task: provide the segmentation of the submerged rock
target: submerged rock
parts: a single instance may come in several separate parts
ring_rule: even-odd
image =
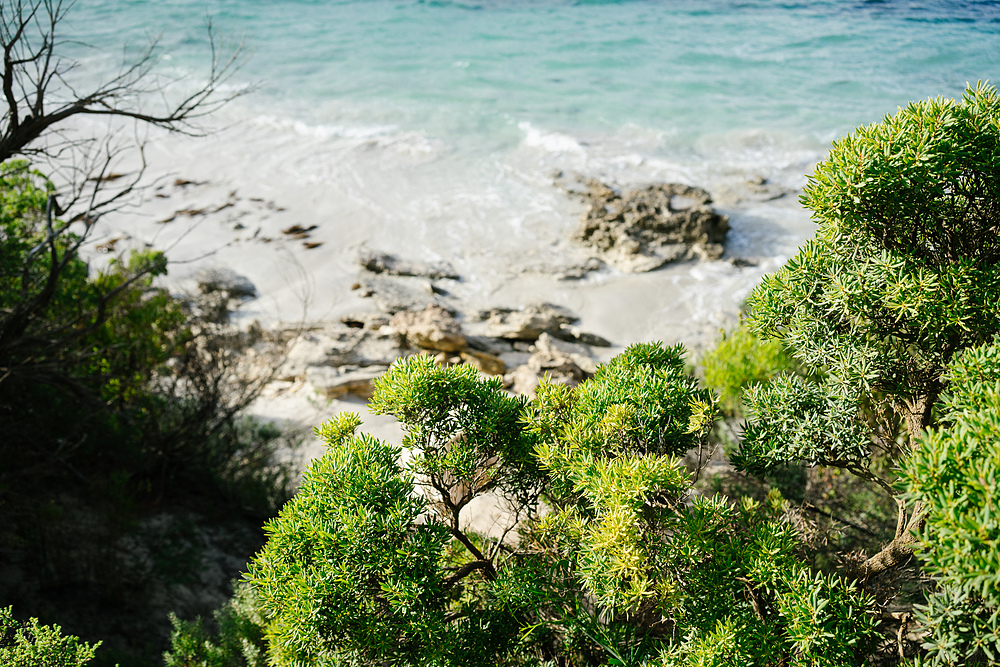
[[[607,262],[627,273],[650,271],[672,261],[695,258],[717,259],[723,255],[723,243],[729,228],[728,218],[710,208],[711,196],[703,189],[680,184],[662,184],[621,192],[591,178],[585,182],[587,190],[581,194],[589,204],[574,238],[598,251]]]

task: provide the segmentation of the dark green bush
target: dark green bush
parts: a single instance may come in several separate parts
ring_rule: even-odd
[[[99,655],[126,662],[130,651],[157,655],[163,648],[154,628],[165,625],[165,611],[136,612],[152,599],[163,599],[172,585],[196,581],[201,561],[197,533],[178,533],[171,527],[184,524],[230,524],[241,536],[247,521],[252,525],[274,514],[292,492],[292,467],[275,459],[277,451],[295,442],[275,428],[238,416],[269,376],[266,354],[257,369],[243,366],[241,351],[258,341],[253,334],[198,320],[188,304],[156,286],[155,280],[166,273],[168,263],[162,253],[146,250],[114,258],[101,271],[94,271],[79,257],[79,239],[50,206],[51,184],[24,161],[13,160],[0,164],[0,431],[0,568],[15,573],[0,584],[0,598],[33,615],[56,621],[89,638],[103,638],[102,627],[112,628],[133,647],[118,655],[120,640]],[[239,548],[249,557],[260,541]]]

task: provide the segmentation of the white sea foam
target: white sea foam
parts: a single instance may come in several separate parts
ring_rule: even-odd
[[[519,122],[517,127],[525,133],[524,146],[540,148],[551,153],[574,153],[585,155],[586,151],[576,139],[564,133],[551,131],[544,132],[536,128],[528,121]]]

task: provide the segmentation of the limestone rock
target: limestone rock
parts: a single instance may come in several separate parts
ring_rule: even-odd
[[[326,366],[311,366],[306,369],[305,378],[312,385],[316,392],[335,399],[350,393],[365,399],[370,398],[373,392],[373,381],[388,369],[384,366],[372,366],[356,369],[347,370]]]
[[[611,342],[599,335],[583,331],[576,326],[566,325],[562,325],[558,330],[550,332],[553,337],[573,343],[579,343],[585,345],[596,347],[611,347]]]
[[[459,324],[449,312],[440,306],[433,304],[418,312],[396,312],[389,324],[412,345],[426,349],[453,352],[466,348],[466,339]]]
[[[465,349],[460,356],[465,362],[475,366],[480,371],[488,375],[503,375],[506,371],[506,365],[502,359],[488,353],[470,349]]]
[[[710,207],[711,197],[706,190],[681,184],[661,184],[620,192],[592,179],[585,182],[589,189],[582,195],[589,204],[574,238],[599,251],[605,260],[627,273],[650,271],[670,261],[694,258],[717,259],[724,253],[723,243],[729,228],[728,217],[717,213]]]
[[[288,343],[286,357],[278,373],[278,379],[293,379],[302,377],[310,366],[388,366],[397,358],[411,352],[395,331],[387,328],[376,331],[343,327],[330,327],[319,330],[304,332]]]
[[[386,274],[400,276],[414,276],[435,279],[458,279],[459,275],[449,263],[443,261],[433,262],[412,262],[400,259],[390,254],[366,249],[362,249],[358,254],[357,261],[364,269],[376,274]]]
[[[512,371],[504,376],[504,386],[513,393],[524,395],[534,399],[536,389],[539,384],[539,378],[537,374],[525,364],[516,368]]]
[[[547,303],[535,303],[527,306],[520,310],[497,308],[479,315],[487,322],[489,335],[499,338],[528,341],[534,341],[544,332],[557,332],[565,325],[571,324],[578,319],[563,307]]]
[[[513,369],[527,364],[531,354],[530,352],[514,351],[509,351],[498,356],[508,369]]]
[[[542,368],[544,363],[549,363],[541,360],[557,360],[560,356],[567,357],[585,376],[591,376],[595,374],[597,369],[597,363],[590,351],[585,345],[566,341],[555,338],[546,333],[541,335],[535,344],[536,351],[529,361],[529,366]],[[571,369],[570,373],[575,374]]]
[[[597,258],[592,257],[582,263],[569,266],[555,273],[556,279],[567,281],[584,279],[589,273],[601,270],[604,266],[603,262]]]
[[[474,350],[488,353],[494,356],[501,356],[514,350],[513,344],[509,340],[486,336],[467,335],[466,339],[468,347]]]
[[[585,346],[556,339],[544,332],[536,342],[534,351],[528,359],[526,364],[519,366],[504,376],[504,384],[513,392],[533,397],[541,378],[547,375],[550,381],[556,384],[566,384],[574,386],[595,373],[597,368],[596,361]]]

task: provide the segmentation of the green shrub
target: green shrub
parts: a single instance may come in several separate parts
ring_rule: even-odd
[[[681,348],[638,344],[598,369],[596,376],[575,388],[543,382],[532,402],[504,394],[498,380],[482,380],[468,367],[439,368],[428,356],[400,361],[377,382],[371,406],[401,418],[411,461],[403,468],[399,449],[355,432],[361,419],[345,414],[318,429],[329,451],[309,467],[299,493],[267,527],[269,542],[250,566],[249,578],[259,598],[272,665],[467,665],[472,664],[699,665],[708,654],[735,664],[860,665],[876,637],[871,598],[837,575],[816,575],[798,558],[796,530],[779,519],[785,506],[776,495],[768,504],[691,496],[691,481],[678,456],[702,442],[716,417],[713,397],[685,373]],[[489,535],[473,533],[463,521],[462,509],[486,493],[504,505],[507,521]]]
[[[917,552],[927,573],[934,577],[938,588],[918,610],[918,618],[930,632],[923,645],[928,651],[927,665],[958,665],[1000,662],[1000,470],[1000,347],[995,343],[962,352],[949,366],[946,377],[949,387],[941,402],[940,426],[926,431],[913,455],[903,462],[900,481],[908,501],[924,505],[927,520]]]
[[[714,347],[703,355],[698,362],[702,369],[705,386],[718,393],[722,413],[730,417],[742,417],[744,412],[742,398],[744,390],[753,384],[768,380],[776,375],[795,371],[797,366],[780,341],[763,339],[755,334],[742,320],[737,328],[723,335]]]
[[[59,625],[41,625],[34,617],[24,624],[14,620],[11,607],[0,608],[0,663],[6,667],[83,667],[93,658],[100,643],[93,645],[81,641],[76,637],[62,634]]]
[[[782,376],[750,388],[744,398],[750,416],[735,464],[759,475],[794,462],[845,470],[899,504],[894,536],[877,552],[849,566],[851,576],[878,596],[880,608],[906,609],[884,624],[900,655],[920,653],[919,642],[908,638],[908,614],[926,595],[914,581],[912,553],[921,534],[925,572],[935,577],[940,591],[929,597],[921,623],[932,635],[924,647],[940,664],[959,664],[995,640],[994,598],[983,595],[993,584],[981,559],[996,551],[989,497],[973,492],[988,481],[989,442],[996,405],[974,411],[960,401],[991,401],[987,384],[968,390],[971,363],[985,363],[981,348],[1000,332],[1000,98],[991,86],[969,88],[961,101],[938,99],[917,102],[835,143],[828,159],[817,166],[802,199],[818,223],[817,234],[779,272],[766,278],[748,299],[750,327],[757,335],[783,343],[812,376]],[[902,494],[896,476],[901,469],[907,477],[908,491]]]
[[[266,660],[261,617],[252,591],[248,585],[237,582],[233,598],[213,615],[214,632],[204,620],[184,621],[172,613],[170,619],[173,629],[171,635],[171,650],[164,654],[164,667],[266,667]]]

